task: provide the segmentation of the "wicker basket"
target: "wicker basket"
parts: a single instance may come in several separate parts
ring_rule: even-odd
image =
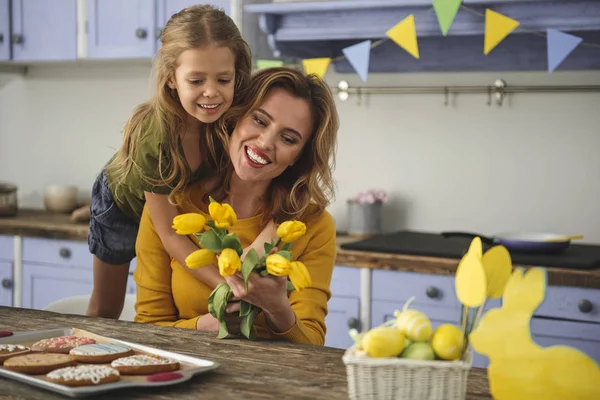
[[[425,361],[396,358],[373,358],[363,355],[353,346],[345,352],[343,359],[347,372],[349,398],[353,400],[464,400],[466,396],[467,381],[472,362],[472,354],[469,350],[465,361]]]

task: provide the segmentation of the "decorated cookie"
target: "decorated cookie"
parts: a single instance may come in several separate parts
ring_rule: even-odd
[[[114,343],[97,343],[93,344],[89,344],[80,346],[72,349],[69,353],[75,360],[87,363],[108,363],[118,358],[128,356],[133,354],[132,349],[125,345]]]
[[[119,371],[123,375],[147,375],[162,372],[169,372],[177,370],[180,368],[180,364],[176,361],[160,356],[140,354],[121,358],[112,361],[111,366]]]
[[[51,372],[46,375],[47,379],[52,382],[69,386],[84,386],[97,385],[119,381],[120,375],[116,369],[102,365],[79,365],[77,366],[57,369]]]
[[[27,353],[31,351],[31,349],[25,346],[12,344],[0,344],[0,365],[5,360],[14,356],[18,355],[22,355]]]
[[[34,375],[45,374],[56,369],[76,365],[76,361],[66,354],[46,353],[32,353],[13,357],[12,357],[4,361],[4,367],[8,370]]]
[[[32,350],[35,351],[47,352],[56,353],[63,353],[68,354],[70,350],[81,345],[92,344],[97,342],[93,339],[84,337],[68,336],[62,336],[58,337],[52,338],[42,340],[37,342],[32,345]]]

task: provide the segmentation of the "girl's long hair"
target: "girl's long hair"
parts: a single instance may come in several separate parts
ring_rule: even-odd
[[[248,85],[252,67],[250,50],[232,19],[221,10],[207,5],[199,5],[186,8],[173,15],[165,26],[161,36],[162,45],[154,58],[153,71],[156,83],[154,96],[148,101],[138,106],[123,128],[123,144],[108,167],[116,182],[116,198],[120,187],[125,181],[132,169],[136,168],[145,181],[152,185],[168,186],[172,189],[168,199],[173,203],[192,179],[184,156],[179,149],[179,134],[185,126],[188,115],[182,106],[176,91],[167,85],[174,77],[180,55],[186,50],[211,46],[223,46],[229,48],[235,56],[235,88],[232,106],[239,104],[240,96]],[[215,124],[202,124],[206,134],[201,135],[200,145],[203,167],[218,171],[228,163],[229,157],[222,144]],[[151,132],[159,134],[163,144],[159,156],[158,180],[151,179],[135,162],[139,142]]]

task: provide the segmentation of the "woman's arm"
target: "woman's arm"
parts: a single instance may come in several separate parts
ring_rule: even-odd
[[[171,261],[171,256],[165,249],[157,232],[152,223],[148,207],[144,207],[141,219],[136,245],[137,261],[134,276],[137,285],[136,322],[148,323],[192,329],[196,329],[198,317],[190,319],[180,319],[178,310],[173,300],[171,281],[172,269],[170,265]],[[190,241],[186,236],[181,238]]]
[[[177,207],[168,201],[168,195],[145,192],[146,203],[154,227],[162,243],[170,255],[181,265],[187,267],[185,261],[188,256],[199,248],[186,236],[178,235],[172,227],[172,221],[178,215],[178,211]],[[213,290],[219,283],[224,281],[218,270],[215,266],[209,266],[194,271],[194,276]]]

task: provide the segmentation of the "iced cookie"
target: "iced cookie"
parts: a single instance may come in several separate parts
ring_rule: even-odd
[[[69,353],[74,359],[80,362],[91,363],[108,363],[119,358],[128,356],[133,354],[132,349],[125,345],[114,343],[97,343],[95,344],[89,344],[80,346],[72,349]]]
[[[162,372],[169,372],[177,370],[180,368],[180,364],[176,361],[163,357],[152,355],[145,355],[140,354],[121,358],[112,361],[111,366],[119,371],[123,375],[147,375]]]
[[[32,353],[13,357],[12,357],[4,361],[4,368],[13,371],[34,375],[45,374],[56,369],[76,365],[76,361],[66,354],[44,353]]]
[[[28,347],[20,345],[8,344],[0,344],[0,365],[5,360],[14,356],[23,355],[30,352],[32,350]]]
[[[52,382],[69,386],[85,386],[105,384],[118,381],[120,378],[120,374],[116,369],[102,365],[80,365],[78,366],[62,368],[50,372],[46,375],[47,379]]]
[[[63,353],[68,354],[70,350],[81,345],[92,344],[97,342],[93,339],[84,337],[68,336],[62,336],[53,338],[44,339],[33,344],[31,349],[34,351],[48,352],[55,353]]]

